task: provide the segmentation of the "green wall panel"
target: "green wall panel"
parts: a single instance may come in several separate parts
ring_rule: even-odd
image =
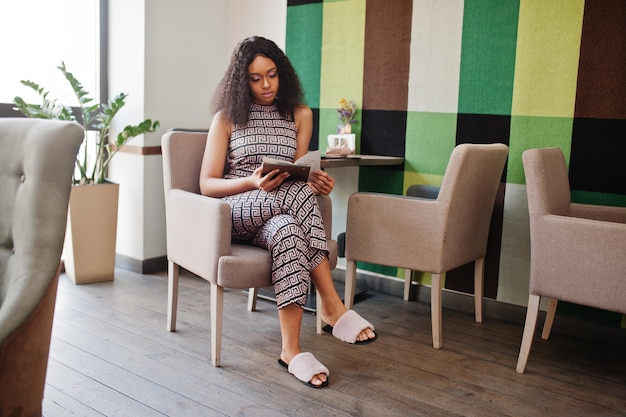
[[[464,7],[459,95],[459,112],[470,114],[487,114],[506,115],[510,114],[511,108],[517,32],[517,25],[519,2],[511,0],[506,1],[498,0],[466,0]]]
[[[407,126],[405,162],[405,170],[415,172],[443,175],[447,166],[450,155],[456,144],[456,129],[457,115],[448,113],[435,113],[407,112]]]
[[[298,74],[305,93],[305,100],[311,108],[320,108],[320,92],[322,27],[323,5],[319,3],[287,7],[287,26],[286,53]]]
[[[572,197],[572,201],[577,203],[590,204],[604,205],[611,206],[626,207],[626,194],[616,194],[592,192],[585,191],[571,190]]]
[[[403,187],[404,171],[394,166],[385,167],[384,165],[380,167],[361,167],[359,170],[359,191],[370,192],[377,192],[400,195],[403,193]]]
[[[525,150],[530,148],[553,147],[558,147],[564,152],[566,161],[569,161],[572,131],[572,118],[566,118],[532,117],[525,116],[511,116],[511,128],[507,177],[507,182],[518,184],[525,184],[525,177],[522,162],[522,154]]]

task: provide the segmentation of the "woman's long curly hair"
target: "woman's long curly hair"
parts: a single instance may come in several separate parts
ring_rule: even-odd
[[[249,113],[252,102],[252,97],[249,85],[248,67],[258,55],[269,58],[276,64],[279,80],[279,87],[276,101],[277,109],[283,117],[293,120],[296,107],[303,103],[303,90],[297,75],[289,60],[283,52],[273,41],[254,35],[239,42],[232,54],[230,64],[216,91],[213,102],[213,108],[214,112],[221,111],[226,118],[236,125],[247,125],[249,118]]]

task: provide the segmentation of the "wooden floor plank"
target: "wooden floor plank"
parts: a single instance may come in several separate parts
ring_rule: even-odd
[[[104,321],[88,321],[83,317],[76,317],[54,327],[57,340],[66,343],[62,351],[65,356],[52,356],[59,362],[77,361],[86,354],[80,369],[89,377],[122,392],[129,392],[134,401],[149,405],[169,415],[176,415],[176,410],[183,411],[189,415],[205,415],[213,405],[228,408],[215,410],[214,415],[235,415],[242,409],[252,410],[257,404],[241,397],[240,393],[230,391],[221,386],[204,384],[204,378],[215,369],[206,360],[191,357],[156,343],[148,343],[146,339],[110,325]],[[81,351],[73,351],[71,342],[81,338]],[[263,411],[258,415],[280,415],[269,410],[259,407]],[[162,360],[163,356],[171,359],[171,367],[167,367]],[[185,372],[185,368],[198,371],[198,376]],[[198,390],[198,386],[205,386],[203,390]],[[97,352],[98,358],[90,357]],[[113,362],[116,367],[109,367]]]
[[[314,391],[291,376],[276,363],[280,349],[280,334],[275,304],[259,299],[257,312],[246,311],[246,292],[226,289],[221,368],[212,367],[209,360],[210,345],[209,284],[185,271],[181,272],[177,332],[166,332],[167,274],[142,275],[119,269],[113,282],[75,286],[63,275],[59,284],[44,404],[44,416],[252,416],[553,416],[624,416],[626,408],[626,366],[621,343],[577,339],[555,332],[549,341],[534,340],[526,375],[514,372],[522,333],[521,325],[489,319],[477,325],[472,314],[443,309],[443,350],[432,349],[430,305],[370,291],[353,307],[375,325],[380,340],[368,346],[352,346],[329,335],[316,335],[314,314],[304,314],[301,341],[303,349],[311,351],[331,370],[330,387]]]
[[[80,401],[48,385],[45,389],[43,404],[42,404],[45,417],[85,416],[101,416],[106,417],[104,414],[84,404]],[[55,377],[49,376],[48,379],[49,380]]]

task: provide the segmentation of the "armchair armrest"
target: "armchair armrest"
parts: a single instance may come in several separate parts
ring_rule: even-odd
[[[185,268],[213,283],[217,283],[217,267],[219,257],[230,254],[231,250],[231,210],[229,204],[221,200],[178,189],[168,191],[165,199],[166,203],[167,231],[167,250],[168,260],[185,266]]]

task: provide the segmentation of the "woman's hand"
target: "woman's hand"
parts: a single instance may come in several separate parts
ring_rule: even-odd
[[[261,189],[264,191],[269,192],[281,185],[290,175],[288,172],[282,172],[278,169],[272,171],[268,173],[264,176],[262,174],[262,167],[258,167],[254,172],[252,176],[257,188]]]
[[[329,174],[324,171],[320,170],[315,170],[312,174],[308,183],[313,190],[316,194],[328,195],[332,190],[334,186],[335,181]]]

